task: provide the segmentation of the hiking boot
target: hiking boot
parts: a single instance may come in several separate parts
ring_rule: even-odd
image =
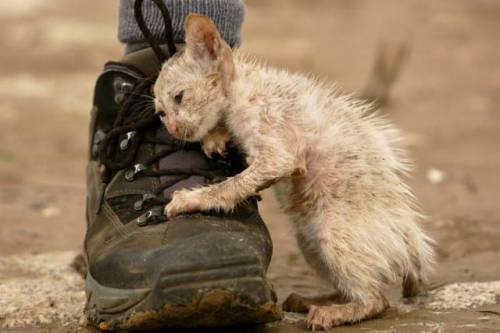
[[[162,212],[174,191],[218,182],[243,170],[243,159],[233,147],[226,158],[210,160],[204,155],[200,144],[181,142],[170,136],[154,112],[151,90],[160,66],[150,48],[127,55],[122,61],[108,63],[97,81],[90,128],[90,153],[87,171],[87,232],[85,240],[85,254],[89,267],[86,279],[87,313],[90,322],[102,329],[141,329],[163,327],[206,327],[250,323],[263,323],[279,319],[282,315],[276,304],[276,296],[265,276],[272,255],[272,243],[268,232],[259,214],[255,198],[242,203],[231,213],[203,212],[166,219]]]

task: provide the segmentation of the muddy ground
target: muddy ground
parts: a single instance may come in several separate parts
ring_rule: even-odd
[[[243,33],[243,50],[274,65],[314,73],[335,81],[347,92],[361,92],[368,79],[379,43],[406,43],[412,51],[409,60],[392,92],[392,97],[384,112],[407,133],[416,168],[410,182],[428,218],[425,225],[438,244],[439,264],[432,282],[434,287],[457,282],[482,282],[500,280],[500,45],[497,40],[500,29],[500,2],[493,0],[406,0],[314,0],[247,0],[248,11]],[[66,257],[80,249],[84,232],[84,173],[87,145],[87,125],[94,81],[106,59],[119,59],[123,47],[116,42],[117,1],[37,0],[1,0],[0,7],[0,255],[7,268],[0,268],[0,286],[28,277],[11,262],[34,259],[32,254],[51,257],[55,251]],[[500,332],[500,305],[491,305],[487,309],[435,310],[400,303],[396,291],[392,291],[394,308],[380,319],[335,330],[339,332]],[[318,283],[299,255],[290,227],[268,194],[260,207],[274,239],[275,251],[269,274],[282,299],[292,290],[312,293],[327,286]],[[299,323],[261,329],[271,332],[300,332],[303,326]],[[35,320],[34,333],[42,327],[62,332],[64,328]],[[494,292],[500,293],[496,284],[489,284]],[[6,320],[0,316],[0,331]]]

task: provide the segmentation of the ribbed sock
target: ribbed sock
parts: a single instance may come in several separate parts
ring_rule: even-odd
[[[240,32],[244,17],[245,9],[243,2],[240,0],[164,0],[171,15],[173,28],[174,38],[177,43],[182,43],[184,40],[184,35],[183,26],[185,17],[190,13],[199,13],[210,17],[215,23],[221,35],[231,47],[238,46],[240,42]],[[126,53],[132,52],[148,46],[134,18],[134,0],[121,0],[120,4],[118,36],[119,40],[126,45]],[[145,21],[155,38],[161,39],[165,39],[165,31],[162,17],[160,12],[153,2],[146,0],[143,4],[143,12]]]

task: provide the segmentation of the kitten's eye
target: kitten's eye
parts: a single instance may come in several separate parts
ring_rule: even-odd
[[[174,96],[174,100],[176,104],[181,104],[184,94],[184,90],[181,90],[178,94]]]
[[[162,111],[161,111],[157,113],[160,118],[164,118],[166,115],[166,113]]]

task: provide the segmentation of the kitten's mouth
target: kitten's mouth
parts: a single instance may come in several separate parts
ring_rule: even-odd
[[[176,125],[170,124],[169,123],[166,127],[170,135],[177,139],[185,141],[190,141],[190,139],[192,139],[194,132],[193,130],[186,128],[180,127]]]

